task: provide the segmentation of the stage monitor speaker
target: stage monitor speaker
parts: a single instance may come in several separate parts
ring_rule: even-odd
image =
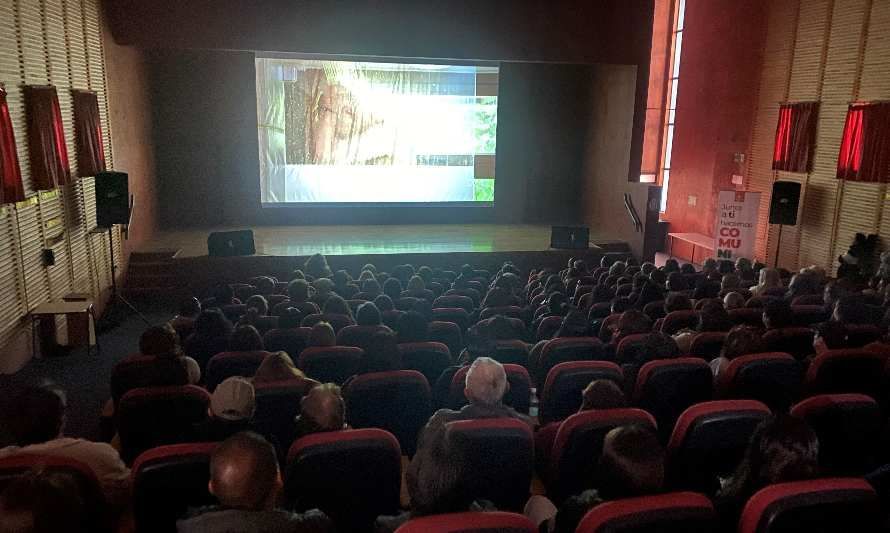
[[[95,193],[97,226],[101,228],[109,228],[115,224],[128,225],[130,215],[128,185],[128,174],[123,172],[116,172],[110,171],[97,173],[95,177]]]
[[[236,230],[238,231],[214,232],[210,233],[207,240],[208,252],[209,256],[214,257],[224,257],[252,255],[256,253],[253,230]]]
[[[796,182],[788,181],[776,181],[773,185],[769,217],[769,223],[794,226],[797,222],[797,216],[799,204],[801,188],[801,184]]]
[[[560,249],[585,249],[589,248],[589,228],[585,226],[552,226],[550,247]]]

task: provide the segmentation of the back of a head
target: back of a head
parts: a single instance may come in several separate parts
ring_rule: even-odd
[[[782,328],[790,326],[792,322],[792,313],[791,308],[787,301],[780,299],[772,299],[766,302],[763,312],[763,319],[766,327],[772,329]]]
[[[386,280],[383,284],[383,293],[389,297],[394,300],[399,298],[401,294],[402,290],[402,285],[400,281],[396,277],[391,277]]]
[[[312,326],[308,341],[308,346],[323,347],[336,346],[336,335],[333,328],[330,323],[322,321]]]
[[[375,326],[381,324],[381,315],[379,310],[375,304],[371,302],[362,303],[357,309],[356,316],[356,323],[361,326]]]
[[[336,286],[341,287],[345,285],[350,281],[350,277],[347,271],[341,269],[333,273],[332,280]]]
[[[428,340],[428,330],[429,326],[428,321],[424,315],[415,311],[408,311],[400,316],[397,323],[398,343],[417,342],[424,342]]]
[[[407,291],[422,291],[426,289],[424,279],[417,275],[413,275],[408,281],[407,286]]]
[[[239,352],[259,351],[264,349],[263,340],[257,329],[251,325],[243,325],[236,328],[229,340],[228,351]]]
[[[352,313],[346,301],[340,295],[331,295],[325,302],[323,308],[323,314],[337,314],[351,317]]]
[[[500,405],[507,388],[507,381],[505,369],[502,364],[488,357],[478,357],[471,365],[466,375],[465,388],[465,395],[471,404],[490,406]]]
[[[574,310],[568,313],[563,319],[554,337],[558,338],[573,337],[584,337],[589,335],[589,326],[585,312]]]
[[[301,302],[306,301],[309,297],[309,284],[303,279],[296,279],[288,283],[287,292],[290,299],[296,302]]]
[[[300,327],[301,322],[303,315],[298,308],[288,307],[280,314],[278,321],[278,329],[292,329]]]
[[[205,309],[197,318],[195,324],[195,335],[204,338],[227,338],[231,333],[233,328],[232,324],[218,308]]]
[[[73,533],[93,533],[111,530],[107,522],[107,511],[104,498],[97,485],[78,473],[68,470],[51,468],[32,472],[12,481],[0,495],[0,531],[7,533],[54,533],[62,531]]]
[[[591,410],[620,408],[627,407],[627,399],[621,388],[614,381],[606,379],[598,379],[590,382],[585,388],[582,393],[582,411]]]
[[[762,350],[761,341],[761,335],[759,331],[749,326],[739,325],[732,328],[727,335],[721,351],[721,356],[727,359],[731,360],[741,356],[760,352]]]
[[[266,356],[258,368],[253,378],[254,383],[280,381],[304,377],[304,374],[297,368],[289,355],[283,351],[277,351]]]
[[[391,297],[385,294],[381,294],[376,297],[373,302],[380,312],[384,312],[393,310],[394,306],[393,301]]]
[[[143,332],[139,340],[139,345],[140,353],[144,355],[161,356],[174,356],[178,354],[179,350],[179,341],[177,333],[169,323],[150,327]]]
[[[740,285],[741,281],[738,275],[733,273],[728,273],[723,275],[721,282],[721,289],[725,290],[730,289],[737,289]]]
[[[219,306],[230,304],[235,295],[231,286],[227,284],[217,284],[210,290],[211,297],[214,301],[214,305]]]
[[[13,443],[18,446],[25,446],[42,443],[57,438],[61,431],[64,422],[66,405],[64,394],[60,391],[45,387],[30,386],[23,389],[16,395],[5,410],[3,424],[9,433]]]
[[[845,325],[868,324],[873,322],[870,310],[864,302],[862,297],[857,295],[845,295],[838,299],[834,307],[832,319]]]
[[[189,317],[193,318],[198,316],[201,311],[201,305],[199,299],[192,297],[185,300],[180,304],[179,309],[179,315],[185,317]]]
[[[680,266],[680,272],[684,274],[695,274],[695,266],[690,263],[684,263],[684,264]]]
[[[227,439],[215,450],[211,458],[210,469],[211,476],[210,489],[224,507],[252,511],[265,510],[280,482],[277,458],[273,446],[262,437],[252,432],[241,432]]]
[[[245,303],[248,308],[253,308],[257,310],[260,316],[264,316],[268,314],[269,309],[268,302],[264,296],[258,294],[251,296],[247,299]]]
[[[306,274],[315,278],[323,277],[331,275],[330,269],[324,255],[317,253],[306,259],[303,270]]]
[[[255,390],[252,382],[246,378],[239,376],[232,376],[222,381],[211,394],[210,413],[215,419],[228,422],[245,422],[251,420],[255,412],[256,405]]]
[[[666,313],[682,310],[691,310],[693,307],[691,300],[684,294],[679,292],[670,292],[665,299],[664,308]]]
[[[301,401],[301,408],[300,417],[313,426],[314,431],[336,431],[344,428],[346,423],[345,403],[342,396],[340,387],[332,383],[326,383],[312,388]]]
[[[723,305],[722,301],[718,299],[708,301],[703,305],[699,315],[698,331],[705,332],[712,332],[727,331],[732,327],[732,323],[726,310]]]
[[[275,280],[270,277],[266,276],[260,276],[256,281],[256,285],[257,289],[261,295],[269,295],[274,293],[276,289],[276,284]]]
[[[725,295],[723,302],[724,307],[727,311],[730,310],[744,307],[746,302],[744,296],[737,292],[730,292]]]
[[[679,262],[675,259],[671,258],[671,259],[666,260],[664,267],[664,271],[668,274],[679,271]]]
[[[716,259],[712,258],[708,258],[703,261],[702,267],[702,271],[709,273],[716,270],[718,266]]]
[[[651,331],[652,325],[651,319],[640,310],[631,309],[622,313],[618,323],[617,331],[622,337],[629,335],[647,333]]]
[[[599,489],[605,499],[616,499],[648,495],[660,492],[664,486],[665,460],[665,453],[657,437],[651,430],[639,425],[631,425],[614,428],[605,436],[600,464],[601,480]]]
[[[623,313],[632,308],[632,302],[629,298],[625,297],[617,297],[612,300],[611,313]]]
[[[367,294],[376,296],[380,294],[381,288],[379,282],[375,279],[371,278],[371,279],[364,280],[361,286],[361,290]]]

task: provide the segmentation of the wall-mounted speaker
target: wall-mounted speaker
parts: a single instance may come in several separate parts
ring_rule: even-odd
[[[769,224],[796,225],[801,189],[801,184],[796,182],[788,181],[776,181],[773,185],[770,207],[769,220]]]

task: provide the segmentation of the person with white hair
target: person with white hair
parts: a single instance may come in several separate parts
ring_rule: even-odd
[[[526,416],[503,404],[503,398],[509,387],[505,370],[502,364],[488,357],[479,357],[471,364],[466,377],[464,393],[469,403],[460,410],[441,409],[432,416],[420,434],[417,451],[409,466],[406,478],[408,490],[415,513],[422,514],[446,511],[439,507],[442,496],[443,489],[441,480],[447,477],[446,470],[454,466],[448,464],[451,456],[446,437],[446,423],[462,420],[493,418],[513,418],[521,420],[532,426],[532,421]],[[454,512],[453,508],[446,512]]]

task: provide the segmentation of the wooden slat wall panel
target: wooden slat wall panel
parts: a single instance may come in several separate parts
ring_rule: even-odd
[[[23,75],[23,83],[31,85],[48,84],[48,58],[46,46],[46,37],[43,20],[42,0],[17,0],[17,11],[18,31],[22,55],[20,59]]]
[[[810,101],[819,99],[820,94],[823,54],[823,49],[827,38],[826,29],[826,22],[830,16],[833,0],[811,0],[800,3],[800,10],[788,98],[789,101]]]
[[[65,19],[66,39],[70,74],[72,87],[78,89],[89,89],[89,80],[87,62],[87,53],[85,45],[85,32],[83,12],[83,8],[80,0],[65,0]]]
[[[890,8],[886,7],[886,2],[874,2],[872,8],[869,19],[869,30],[863,56],[861,79],[857,98],[864,100],[890,100]],[[879,205],[878,218],[875,222],[874,230],[883,237],[882,246],[884,250],[890,249],[890,245],[887,241],[890,236],[890,204],[887,200],[887,186],[879,188],[876,194],[876,201]]]
[[[82,183],[78,180],[64,188],[62,197],[65,214],[71,270],[72,289],[77,292],[84,293],[93,293],[93,286],[91,276],[91,267],[88,249],[86,224],[82,194],[83,190]]]
[[[106,162],[109,168],[113,168],[113,161],[111,135],[106,96],[107,92],[105,72],[104,50],[100,26],[101,22],[100,16],[99,0],[84,0],[82,5],[84,10],[86,45],[88,61],[89,88],[97,93],[103,133],[103,142],[105,150]]]
[[[14,206],[0,206],[0,285],[3,289],[0,293],[0,343],[4,344],[8,342],[22,322],[22,318],[26,312],[24,287],[21,272],[19,242],[15,211]]]
[[[70,273],[71,271],[66,240],[64,212],[61,203],[59,190],[52,190],[39,193],[39,209],[43,242],[45,247],[52,249],[55,255],[55,265],[47,267],[47,272],[50,288],[50,296],[54,299],[60,299],[71,291]]]
[[[19,59],[19,51],[16,33],[16,12],[14,2],[8,1],[0,2],[0,82],[4,83],[7,87],[19,84],[21,75]]]
[[[16,219],[19,235],[21,250],[27,308],[29,310],[44,302],[49,301],[50,294],[49,281],[46,270],[42,263],[42,255],[43,241],[39,209],[39,204],[37,196],[33,196],[17,204],[16,211]]]
[[[860,47],[863,28],[870,0],[836,0],[829,38],[829,44],[822,96],[822,100],[833,103],[842,102],[847,103],[854,97],[853,93],[858,71]]]

